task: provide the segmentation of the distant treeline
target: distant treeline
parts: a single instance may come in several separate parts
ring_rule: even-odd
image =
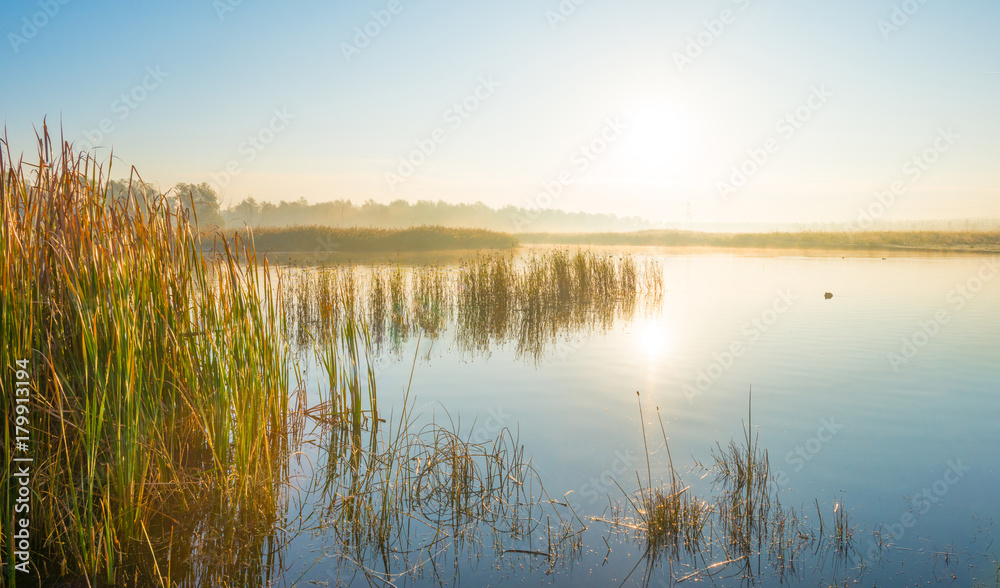
[[[744,233],[714,233],[670,230],[651,230],[625,233],[585,233],[565,234],[543,233],[524,233],[516,235],[522,244],[581,244],[608,245],[758,248],[872,249],[900,249],[942,250],[1000,251],[1000,231],[914,231],[800,232]]]
[[[204,182],[197,184],[179,183],[161,195],[160,190],[152,184],[133,176],[108,182],[105,194],[110,201],[122,200],[127,194],[141,210],[147,202],[158,202],[171,208],[187,211],[190,215],[191,220],[203,227],[211,227],[222,226],[223,221],[217,194],[211,186]]]
[[[248,199],[220,212],[227,227],[276,227],[302,225],[323,225],[337,227],[357,226],[387,228],[404,228],[423,225],[476,228],[505,232],[536,231],[568,232],[611,231],[632,231],[652,228],[654,224],[637,217],[620,217],[608,214],[573,213],[555,209],[528,209],[511,206],[495,209],[480,202],[472,204],[455,204],[443,202],[419,201],[412,203],[402,200],[382,204],[369,200],[357,206],[347,199],[311,204],[303,199],[275,204]]]
[[[166,193],[166,203],[172,207],[187,210],[202,228],[219,227],[229,228],[307,226],[402,228],[426,225],[462,228],[475,228],[514,233],[628,233],[658,229],[662,232],[702,234],[720,232],[735,234],[809,233],[813,234],[848,233],[859,230],[878,232],[935,232],[939,231],[992,232],[1000,231],[1000,218],[982,218],[919,220],[893,220],[877,219],[860,226],[848,223],[773,223],[751,222],[738,223],[656,224],[639,217],[621,217],[611,214],[572,212],[555,209],[525,208],[510,206],[494,209],[480,202],[471,204],[422,201],[411,203],[400,199],[384,205],[370,200],[358,205],[344,199],[312,204],[303,199],[276,203],[258,202],[251,197],[224,210],[213,187],[204,182],[199,184],[178,183]],[[159,196],[160,192],[154,185],[132,178],[111,182],[108,187],[108,197],[119,197],[128,190],[137,197],[137,201]]]
[[[230,241],[239,236],[245,240],[252,234],[256,250],[260,252],[293,252],[312,253],[325,255],[349,252],[402,252],[469,249],[504,249],[518,246],[518,241],[512,234],[480,229],[467,229],[436,226],[424,226],[401,229],[362,228],[358,227],[341,228],[314,225],[275,228],[271,227],[260,227],[255,229],[229,230],[224,233]],[[209,234],[205,239],[204,246],[212,246],[218,239]]]
[[[301,198],[297,201],[259,202],[250,197],[226,209],[221,207],[218,195],[210,185],[204,182],[199,184],[178,183],[166,193],[166,203],[173,207],[187,210],[202,228],[223,227],[235,230],[246,227],[283,227],[319,225],[333,227],[371,227],[397,229],[424,226],[485,229],[498,232],[541,231],[564,232],[614,231],[625,232],[653,228],[654,224],[638,217],[621,217],[609,214],[573,213],[555,209],[528,209],[511,206],[495,209],[479,202],[473,204],[421,201],[413,203],[398,199],[386,205],[369,200],[357,206],[349,200],[337,200],[312,204]],[[137,197],[137,201],[159,196],[160,192],[154,185],[135,178],[122,179],[109,183],[108,197],[120,197],[127,191]]]

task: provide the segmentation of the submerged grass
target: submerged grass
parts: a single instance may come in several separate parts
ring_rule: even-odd
[[[495,439],[474,443],[460,437],[452,428],[430,423],[411,430],[405,420],[389,430],[375,432],[371,442],[358,443],[359,438],[343,425],[330,428],[326,465],[316,478],[322,512],[313,531],[325,533],[324,547],[315,560],[325,567],[359,570],[372,580],[387,583],[416,572],[427,574],[438,568],[448,569],[448,562],[463,548],[480,549],[487,534],[492,540],[497,555],[527,552],[531,547],[554,564],[575,549],[581,531],[572,527],[576,522],[568,510],[564,515],[544,497],[544,490],[524,454],[524,449],[508,430],[501,431]],[[531,540],[541,532],[550,538],[542,546],[532,545]],[[557,517],[555,526],[549,517]]]
[[[343,582],[348,575],[360,573],[370,585],[392,585],[401,579],[431,577],[444,582],[455,567],[459,552],[480,554],[488,534],[499,562],[509,553],[544,557],[552,569],[581,551],[582,522],[566,504],[562,510],[547,495],[516,437],[507,429],[500,430],[495,438],[476,443],[464,438],[453,424],[445,427],[433,421],[418,427],[418,417],[411,412],[407,388],[401,414],[395,419],[366,418],[331,416],[336,407],[326,401],[300,414],[321,424],[313,442],[322,449],[321,466],[311,474],[312,484],[304,490],[319,510],[303,517],[310,533],[324,534],[323,547],[299,580],[317,565],[327,570],[327,577]],[[372,347],[360,346],[350,363],[371,365]],[[531,540],[543,530],[548,538],[544,551],[532,547]],[[335,397],[343,378],[329,379],[330,397]]]
[[[832,554],[835,567],[845,563],[857,554],[854,539],[856,529],[842,500],[834,503],[832,530],[826,531],[820,505],[816,500],[816,523],[810,527],[796,509],[781,506],[766,450],[759,446],[759,434],[753,431],[751,419],[745,422],[742,440],[733,440],[724,448],[720,443],[712,453],[714,463],[710,466],[699,466],[713,476],[715,495],[706,501],[694,498],[674,466],[661,417],[660,424],[668,461],[668,480],[654,487],[641,404],[640,417],[647,460],[647,485],[644,489],[641,479],[637,493],[627,496],[627,508],[613,508],[611,517],[594,519],[612,524],[612,529],[628,529],[645,545],[645,551],[633,571],[642,563],[646,564],[646,583],[663,561],[669,565],[668,578],[672,584],[693,579],[736,576],[752,583],[769,579],[780,584],[797,581],[804,557],[809,554],[819,562],[825,561],[827,554]]]

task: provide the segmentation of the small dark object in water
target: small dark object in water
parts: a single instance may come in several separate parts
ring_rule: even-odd
[[[833,298],[833,294],[829,292],[826,292],[824,296],[825,299],[828,300]]]

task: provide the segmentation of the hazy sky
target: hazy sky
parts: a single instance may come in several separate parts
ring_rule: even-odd
[[[252,195],[259,200],[422,199],[525,205],[644,216],[657,221],[683,221],[690,201],[694,221],[857,221],[861,209],[881,220],[1000,216],[1000,4],[993,0],[686,1],[606,0],[392,0],[337,2],[238,0],[154,2],[6,1],[0,6],[2,113],[14,150],[33,151],[33,127],[45,118],[78,145],[97,144],[102,158],[114,147],[118,178],[134,164],[147,180],[166,188],[180,181],[214,183],[228,204]]]

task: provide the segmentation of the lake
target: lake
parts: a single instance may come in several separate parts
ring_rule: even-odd
[[[805,253],[638,248],[627,251],[640,272],[636,295],[614,302],[595,294],[583,308],[527,308],[509,300],[499,319],[494,303],[479,300],[475,318],[459,301],[468,292],[457,261],[436,269],[438,296],[415,315],[417,281],[421,266],[385,267],[384,304],[370,335],[381,425],[367,422],[352,441],[335,425],[306,419],[290,470],[289,503],[268,577],[279,584],[470,585],[670,585],[686,577],[735,586],[752,579],[765,585],[892,585],[942,581],[956,585],[997,585],[997,560],[992,542],[1000,476],[1000,261],[995,257],[843,252]],[[747,422],[759,448],[768,452],[770,487],[783,509],[795,509],[799,550],[791,565],[760,547],[738,562],[720,527],[705,526],[709,538],[695,551],[649,551],[626,496],[671,480],[671,461],[687,492],[709,507],[721,492],[713,465],[731,440],[744,441]],[[379,470],[377,438],[392,439],[405,408],[409,434],[427,433],[413,462],[436,476],[455,471],[455,451],[438,464],[431,457],[447,443],[488,447],[465,456],[491,484],[472,494],[477,508],[457,509],[432,483],[422,505],[432,501],[448,522],[428,526],[426,513],[395,522],[381,539],[342,511],[362,492],[358,472]],[[330,383],[307,343],[299,355],[303,407],[320,405]],[[285,283],[307,285],[326,270],[285,267]],[[520,448],[524,452],[507,473],[486,472]],[[522,250],[508,269],[521,270],[542,248]],[[354,280],[367,284],[372,265],[353,267]],[[490,442],[506,431],[501,456]]]

